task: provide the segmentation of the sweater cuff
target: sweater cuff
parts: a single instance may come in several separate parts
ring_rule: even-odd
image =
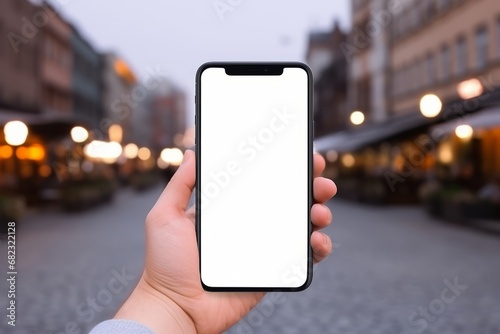
[[[145,326],[137,322],[129,320],[121,319],[110,319],[112,320],[107,320],[100,323],[93,328],[89,334],[155,334],[152,330]]]

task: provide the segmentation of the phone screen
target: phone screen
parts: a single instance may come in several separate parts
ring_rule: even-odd
[[[311,278],[310,245],[310,226],[312,147],[310,72],[305,66],[285,66],[267,67],[260,65],[237,67],[233,72],[230,65],[206,65],[198,71],[197,146],[197,216],[201,279],[205,289],[302,289],[307,287]]]

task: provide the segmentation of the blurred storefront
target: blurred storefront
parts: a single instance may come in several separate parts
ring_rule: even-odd
[[[494,205],[498,206],[500,199],[496,197],[500,190],[500,38],[500,3],[494,0],[474,1],[401,1],[397,9],[391,1],[373,1],[353,0],[353,17],[354,27],[348,42],[341,47],[349,60],[349,86],[350,128],[317,139],[314,146],[328,161],[327,174],[339,183],[339,195],[374,203],[393,203],[440,202],[441,213],[455,211],[466,215],[455,207],[472,207],[471,211],[491,211],[491,216],[500,217],[498,210],[491,209]]]
[[[147,121],[138,117],[137,108],[145,99],[144,92],[130,66],[118,55],[111,53],[101,54],[91,45],[78,29],[62,16],[54,6],[44,1],[15,0],[0,4],[0,34],[7,36],[0,41],[0,134],[0,217],[2,221],[19,218],[28,206],[44,206],[53,205],[72,210],[79,209],[110,200],[119,184],[130,184],[137,189],[144,189],[161,181],[160,168],[176,168],[182,159],[182,152],[178,150],[165,155],[160,155],[163,148],[182,142],[185,128],[184,94],[176,88],[174,99],[158,99],[157,103],[141,110],[144,116],[156,114]],[[152,141],[134,143],[141,135],[133,124],[137,119],[147,130],[148,136],[153,137],[151,128],[160,123],[171,127],[161,127],[158,131],[167,132],[169,142],[161,142],[154,150]]]

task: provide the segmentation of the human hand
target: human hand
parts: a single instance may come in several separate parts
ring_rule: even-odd
[[[183,162],[148,215],[146,221],[146,260],[144,272],[136,288],[114,318],[134,320],[143,324],[157,333],[219,333],[230,327],[244,317],[264,296],[264,292],[243,292],[221,293],[204,291],[200,281],[198,248],[196,239],[195,218],[194,208],[186,209],[195,184],[195,157],[193,151],[187,150]],[[337,190],[335,185],[331,180],[320,177],[325,165],[324,159],[316,153],[314,159],[314,181],[313,186],[315,203],[311,211],[311,218],[314,228],[311,238],[314,262],[320,262],[332,252],[332,243],[329,237],[318,230],[331,224],[332,212],[323,204],[334,196]]]

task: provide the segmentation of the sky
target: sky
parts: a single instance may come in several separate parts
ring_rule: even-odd
[[[347,30],[350,24],[350,0],[318,0],[308,1],[274,0],[196,0],[192,1],[170,0],[144,0],[140,1],[106,0],[51,0],[99,51],[113,51],[126,60],[140,79],[144,80],[151,74],[164,75],[185,91],[188,99],[194,95],[194,80],[197,67],[208,61],[252,61],[273,60],[304,61],[308,32],[317,31],[330,29],[335,19],[339,20],[341,27]],[[188,112],[194,113],[194,106],[188,101]]]

